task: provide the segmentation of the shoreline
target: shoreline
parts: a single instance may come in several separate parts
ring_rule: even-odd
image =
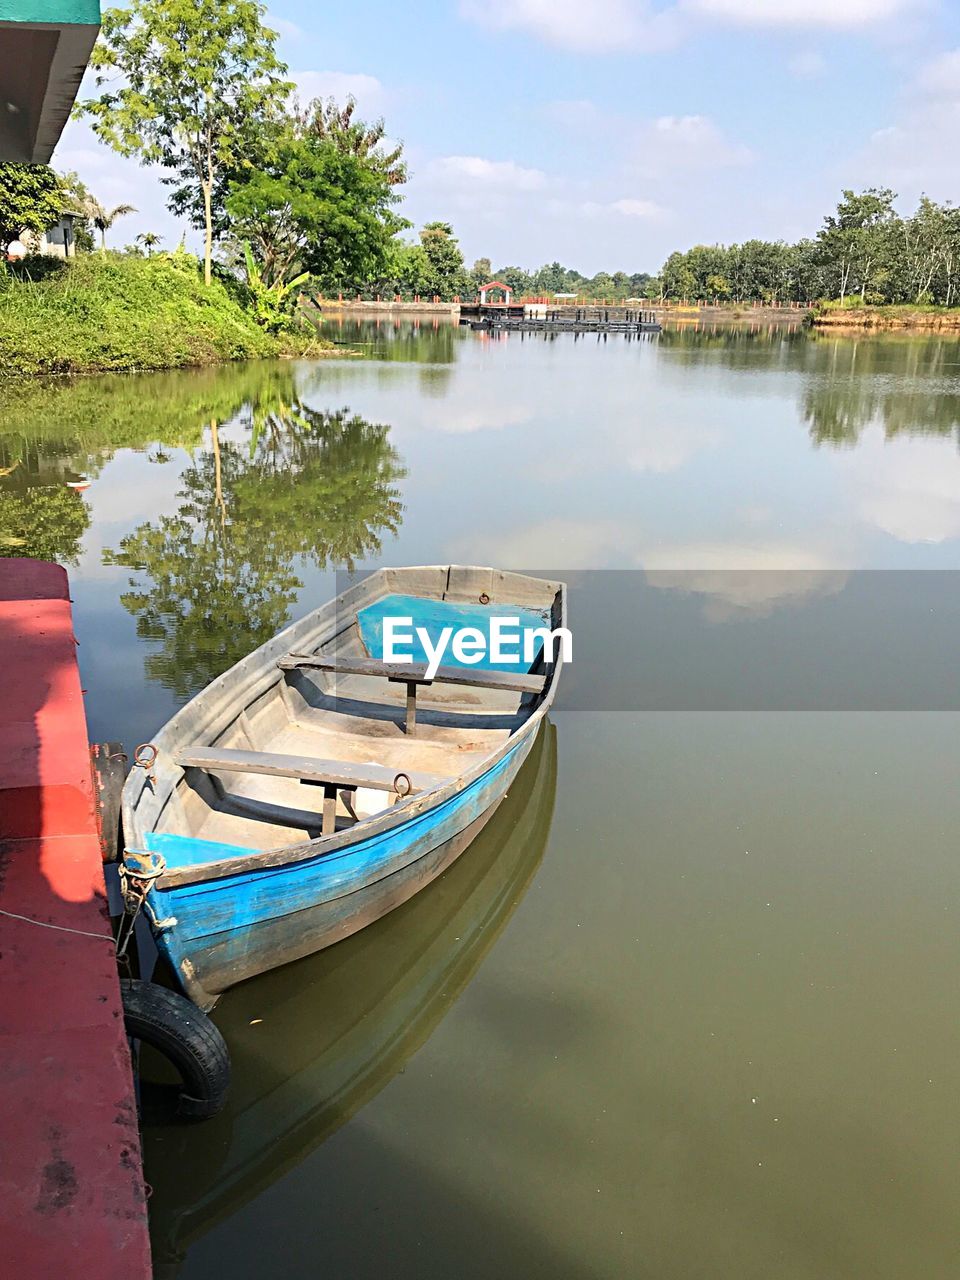
[[[0,370],[0,388],[17,386],[39,380],[46,381],[103,376],[107,374],[126,376],[183,371],[193,371],[245,364],[285,361],[336,359],[363,355],[359,350],[347,343],[339,345],[317,337],[306,343],[302,349],[294,347],[283,348],[273,353],[225,357],[184,363],[132,365],[120,368],[94,364],[76,367],[54,369]]]
[[[629,304],[632,310],[640,307],[670,321],[694,323],[700,320],[769,321],[774,320],[795,323],[801,323],[809,313],[807,307],[742,304],[729,306],[666,304],[648,301]],[[396,316],[425,314],[459,316],[461,304],[456,302],[440,303],[381,301],[344,301],[324,299],[310,299],[309,308],[330,318],[348,315],[360,317],[390,315]],[[582,300],[575,304],[528,303],[524,305],[547,306],[557,311],[604,307],[612,311],[625,308],[628,304],[623,301],[600,301]]]
[[[960,333],[960,308],[927,311],[906,307],[878,307],[874,308],[829,309],[820,313],[811,313],[810,324],[814,329],[836,331],[923,332]]]

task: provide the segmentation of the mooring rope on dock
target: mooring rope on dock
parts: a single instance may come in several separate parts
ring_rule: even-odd
[[[0,915],[38,926],[63,932],[92,938],[115,945],[115,937],[111,934],[106,935],[41,921],[25,915],[8,911],[0,907]]]

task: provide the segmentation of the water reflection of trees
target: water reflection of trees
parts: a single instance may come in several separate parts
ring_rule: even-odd
[[[425,316],[413,322],[409,319],[337,317],[330,316],[317,325],[321,336],[346,346],[360,348],[366,357],[384,361],[425,364],[453,364],[457,358],[457,344],[465,336],[455,321],[446,316]]]
[[[204,428],[212,420],[224,421],[236,415],[244,405],[267,405],[292,398],[295,373],[289,365],[252,362],[186,371],[31,380],[5,390],[0,402],[0,469],[16,463],[30,471],[60,467],[94,477],[119,449],[143,449],[156,444],[192,449],[200,445]]]
[[[19,484],[18,467],[0,477],[0,556],[20,556],[75,565],[79,557],[80,542],[90,523],[90,514],[81,494],[66,484],[46,485],[31,483],[25,469],[22,475],[28,483]]]
[[[25,556],[77,564],[82,539],[90,523],[90,512],[79,486],[98,474],[119,449],[144,450],[158,445],[150,460],[164,462],[171,458],[162,446],[192,449],[200,445],[205,424],[234,417],[243,407],[251,415],[292,396],[293,374],[289,366],[253,363],[202,370],[141,375],[35,379],[5,388],[0,403],[0,555]]]
[[[722,368],[773,379],[783,385],[794,374],[799,380],[799,408],[815,445],[854,446],[867,426],[879,423],[888,439],[903,435],[944,436],[960,432],[960,394],[957,389],[960,372],[960,342],[951,337],[907,335],[822,335],[810,330],[786,330],[770,324],[761,328],[720,326],[709,329],[665,329],[655,340],[672,364],[692,369]]]
[[[145,661],[148,675],[186,698],[284,626],[300,583],[292,559],[302,555],[319,567],[348,565],[380,551],[384,535],[398,532],[403,510],[397,483],[405,474],[387,429],[343,411],[323,414],[292,398],[269,406],[249,405],[240,415],[250,420],[249,444],[224,440],[215,422],[211,430],[211,448],[201,453],[182,475],[177,512],[143,524],[105,555],[106,562],[139,571],[121,602],[136,617],[138,634],[160,645]]]
[[[873,424],[881,425],[887,440],[902,436],[960,436],[960,393],[956,392],[960,361],[960,344],[956,340],[914,337],[897,340],[885,336],[882,340],[843,338],[818,339],[808,344],[816,366],[804,385],[800,407],[814,443],[842,447],[856,446],[863,431]]]
[[[721,367],[739,371],[773,371],[796,364],[799,352],[808,345],[808,331],[799,325],[741,323],[684,324],[673,322],[653,338],[657,347],[669,353],[670,364],[692,367]]]

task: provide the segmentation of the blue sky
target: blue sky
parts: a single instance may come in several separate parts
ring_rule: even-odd
[[[279,48],[304,96],[354,93],[364,116],[384,116],[390,136],[404,141],[411,174],[402,212],[418,225],[434,217],[452,221],[468,260],[489,255],[496,265],[534,266],[556,258],[589,274],[601,269],[656,270],[670,250],[700,242],[812,235],[844,186],[890,185],[907,210],[923,190],[939,200],[960,200],[960,9],[955,0],[489,0],[417,0],[404,6],[379,0],[320,8],[303,0],[275,0],[267,22],[280,32]],[[132,202],[139,212],[117,223],[110,237],[119,246],[144,229],[161,231],[169,245],[183,229],[164,209],[165,193],[153,174],[101,148],[85,125],[72,123],[53,158],[58,169],[75,168],[105,203]]]

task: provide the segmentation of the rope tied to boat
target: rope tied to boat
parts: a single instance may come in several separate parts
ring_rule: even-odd
[[[138,918],[151,887],[163,874],[166,868],[165,860],[160,854],[146,850],[126,849],[118,868],[118,873],[124,908],[124,915],[118,930],[116,955],[118,961],[129,968],[126,952]],[[162,927],[169,922],[159,921],[156,927]]]

